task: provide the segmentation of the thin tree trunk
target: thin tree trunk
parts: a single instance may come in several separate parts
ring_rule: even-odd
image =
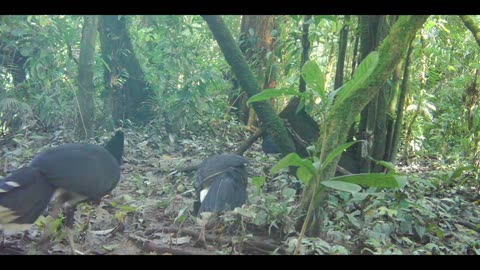
[[[77,122],[77,135],[86,138],[90,138],[93,133],[93,126],[95,114],[93,95],[95,88],[93,81],[93,70],[96,40],[98,16],[85,16],[83,26],[79,60],[79,75],[78,79],[79,85],[79,90],[77,91],[78,109],[79,120]]]
[[[350,17],[349,15],[346,15],[344,19],[344,25],[340,33],[339,44],[339,48],[337,64],[335,76],[334,89],[338,89],[339,87],[343,85],[344,75],[344,69],[346,53],[348,38],[349,27]]]
[[[358,64],[358,57],[359,59],[358,52],[360,31],[358,29],[357,32],[355,35],[354,48],[352,57],[352,61],[351,74],[350,78],[354,76],[353,75],[355,71]],[[360,23],[358,27],[359,29],[360,27]]]
[[[405,61],[401,60],[394,70],[392,77],[393,85],[388,93],[386,98],[388,106],[387,123],[387,131],[385,152],[384,159],[386,161],[391,161],[392,159],[393,143],[393,139],[395,131],[395,117],[397,113],[396,109],[398,105],[398,101],[400,97],[400,87],[402,82],[402,78],[403,64]]]
[[[372,153],[372,157],[377,160],[383,160],[385,155],[387,128],[386,115],[387,117],[387,106],[385,98],[385,94],[386,88],[391,87],[387,85],[384,85],[382,90],[378,93],[376,104],[376,113],[374,129],[374,136],[375,140],[373,146]],[[372,168],[372,172],[382,172],[385,168],[379,164],[373,164]]]
[[[427,66],[427,61],[425,53],[425,48],[426,46],[423,37],[420,38],[421,41],[422,47],[422,70],[420,78],[420,86],[419,97],[417,107],[413,115],[409,124],[408,123],[405,139],[406,146],[408,144],[412,138],[412,129],[416,122],[416,120],[421,110],[423,105],[424,93],[426,85],[426,76],[428,67]],[[404,156],[408,157],[409,155],[409,147],[405,147],[406,155]]]
[[[309,29],[310,25],[309,21],[311,20],[312,16],[310,15],[305,15],[303,20],[302,31],[302,52],[301,56],[300,69],[302,68],[304,64],[308,61],[309,55],[310,46],[309,37]],[[300,76],[299,87],[299,92],[301,92],[302,93],[306,91],[306,84],[302,76]]]
[[[330,82],[332,76],[335,59],[334,52],[335,54],[336,45],[337,44],[333,43],[330,50],[328,57],[329,60],[328,61],[326,68],[324,84],[324,89],[328,89],[328,84],[329,86]]]
[[[398,103],[397,110],[397,116],[395,121],[395,125],[393,134],[392,145],[392,149],[389,161],[394,164],[396,163],[397,155],[400,144],[400,136],[402,132],[402,127],[405,104],[405,100],[407,93],[407,88],[410,74],[409,69],[412,56],[413,48],[413,38],[409,46],[405,63],[402,82],[401,87],[401,91]]]

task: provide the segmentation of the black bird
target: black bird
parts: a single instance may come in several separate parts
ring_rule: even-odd
[[[65,212],[67,235],[73,253],[74,249],[73,236],[71,229],[73,225],[76,205],[81,202],[98,200],[115,188],[120,178],[120,169],[124,147],[124,134],[121,130],[117,132],[104,147],[96,145],[75,143],[71,144],[66,144],[49,149],[37,155],[26,167],[19,169],[0,181],[0,225],[9,230],[23,230],[36,221],[46,208],[53,196],[55,200],[52,212],[55,217],[63,207]]]
[[[278,148],[275,144],[272,139],[269,135],[264,135],[263,138],[262,145],[262,149],[265,154],[273,154],[280,153],[279,149]]]
[[[204,160],[200,165],[195,178],[194,186],[196,190],[198,201],[194,203],[194,211],[197,216],[204,212],[215,212],[232,210],[237,207],[241,207],[246,202],[247,194],[246,190],[248,177],[246,167],[248,160],[243,156],[232,154],[223,154],[219,155],[215,155]]]

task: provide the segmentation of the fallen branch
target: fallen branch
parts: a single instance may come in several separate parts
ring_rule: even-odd
[[[243,242],[244,246],[244,248],[241,252],[248,254],[252,254],[255,250],[255,253],[264,254],[271,254],[275,252],[280,255],[284,255],[288,254],[286,250],[280,246],[279,245],[267,243],[263,241],[261,241],[250,239],[248,239]]]
[[[157,232],[168,233],[174,233],[178,235],[187,235],[192,237],[193,238],[197,239],[200,237],[200,233],[196,231],[187,229],[181,229],[173,227],[163,227],[161,228],[154,228],[148,229],[145,231],[145,235],[149,235],[153,234]],[[210,242],[217,242],[221,241],[229,243],[231,243],[231,239],[230,238],[226,239],[222,238],[222,239],[209,234],[205,234],[205,240],[209,241]]]
[[[470,222],[463,220],[458,220],[456,223],[461,225],[472,230],[477,231],[475,232],[480,233],[480,230],[477,225],[474,224]]]
[[[155,252],[159,254],[168,255],[215,255],[215,253],[209,252],[203,250],[190,247],[187,249],[191,250],[189,251],[182,249],[178,249],[166,246],[162,246],[154,243],[148,239],[133,235],[127,237],[134,242],[143,250],[147,252]]]
[[[241,250],[242,253],[251,254],[251,253],[270,254],[276,252],[279,254],[288,254],[286,250],[279,245],[267,243],[264,241],[260,241],[251,239],[247,239],[242,242],[244,250]],[[157,232],[169,233],[173,233],[177,234],[177,237],[181,235],[187,235],[192,237],[198,239],[201,233],[191,230],[187,229],[181,229],[173,227],[164,227],[162,228],[155,228],[149,229],[145,231],[145,235],[149,235],[153,234]],[[205,234],[205,240],[209,242],[216,243],[233,244],[233,240],[232,237],[224,237],[226,236],[218,237],[214,236],[210,234]]]
[[[263,130],[262,128],[258,128],[256,132],[245,141],[235,152],[235,154],[239,155],[243,155],[243,154],[247,149],[251,147],[251,145],[263,134]]]

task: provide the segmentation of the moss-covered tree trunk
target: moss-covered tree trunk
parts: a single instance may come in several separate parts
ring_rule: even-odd
[[[341,99],[336,99],[326,118],[325,124],[322,128],[323,137],[320,158],[320,162],[324,162],[326,158],[332,151],[345,142],[348,134],[344,131],[349,129],[355,119],[355,116],[360,113],[371,100],[377,95],[397,64],[403,58],[410,43],[417,31],[429,16],[400,16],[388,35],[381,44],[378,49],[378,60],[370,73],[365,75],[365,79],[361,81],[353,88],[349,89],[348,93],[344,93]],[[320,187],[320,181],[329,179],[334,175],[336,166],[339,160],[338,156],[319,174],[319,178],[310,182],[302,199],[303,210],[307,208],[311,199],[314,198],[314,205],[313,218],[308,223],[308,232],[312,235],[319,235],[322,230],[324,218],[323,211],[326,192],[317,193],[312,187]]]
[[[226,60],[231,67],[241,87],[247,94],[250,97],[260,92],[261,88],[249,67],[243,55],[221,17],[219,16],[209,16],[203,15],[202,17],[204,18],[218,43],[224,55]],[[252,105],[258,115],[259,118],[271,135],[274,142],[280,149],[283,154],[287,154],[295,151],[294,145],[282,121],[275,112],[271,104],[265,101],[252,103]]]
[[[480,27],[477,25],[475,23],[472,17],[467,15],[464,15],[460,16],[461,19],[465,25],[472,33],[478,45],[480,46]]]
[[[479,97],[479,91],[477,85],[478,70],[477,68],[472,84],[468,87],[466,95],[468,99],[467,100],[467,108],[469,129],[472,129],[473,125],[473,112],[478,106],[479,100],[478,95]],[[467,28],[471,31],[478,45],[480,46],[480,27],[476,24],[471,16],[465,15],[459,16]],[[474,147],[472,150],[472,164],[478,167],[480,163],[480,139],[477,135],[474,140]]]
[[[394,70],[392,76],[392,87],[390,87],[388,92],[386,98],[388,106],[387,120],[387,130],[385,152],[385,161],[392,161],[393,142],[393,138],[395,133],[395,118],[397,114],[398,102],[400,97],[401,89],[403,65],[405,61],[401,60],[397,65]],[[409,49],[410,52],[410,46]]]
[[[144,74],[136,57],[133,48],[126,26],[125,17],[119,16],[104,15],[100,16],[99,27],[102,55],[102,57],[106,65],[104,72],[105,85],[106,89],[106,96],[110,96],[113,103],[111,106],[112,115],[116,125],[121,120],[129,119],[139,124],[144,124],[152,117],[151,113],[145,105],[144,102],[149,100],[152,95],[152,91],[148,88],[148,84],[144,79]]]
[[[78,118],[76,130],[77,136],[85,138],[91,137],[93,133],[93,126],[95,114],[94,115],[95,110],[93,96],[95,91],[95,87],[93,81],[93,70],[97,32],[98,16],[86,16],[85,15],[80,48],[79,63],[79,73],[78,77],[79,87],[77,94],[79,108],[78,109]]]
[[[396,112],[397,112],[395,123],[393,130],[392,143],[392,149],[390,153],[390,157],[386,160],[395,164],[396,162],[397,155],[400,144],[400,136],[402,131],[403,125],[403,118],[405,105],[405,101],[407,93],[407,88],[410,74],[409,71],[413,49],[413,38],[409,46],[405,63],[403,72],[403,76],[402,83],[400,89],[401,89],[400,93]]]

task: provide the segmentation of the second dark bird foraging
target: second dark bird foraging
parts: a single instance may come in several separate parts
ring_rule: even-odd
[[[233,154],[223,154],[219,155],[215,155],[204,160],[200,165],[195,177],[194,185],[196,192],[197,200],[194,204],[194,211],[197,216],[204,212],[215,212],[232,210],[237,207],[241,207],[246,202],[247,194],[246,190],[248,177],[246,168],[248,161],[245,157]]]

